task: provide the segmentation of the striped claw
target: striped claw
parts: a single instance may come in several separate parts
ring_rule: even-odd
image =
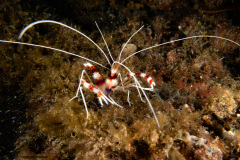
[[[126,80],[133,76],[134,75],[138,77],[141,77],[146,79],[146,80],[150,85],[152,89],[153,89],[156,84],[155,83],[151,77],[151,76],[148,75],[144,73],[130,73],[132,74],[128,74],[125,78],[124,80]]]
[[[96,67],[91,64],[92,63],[87,62],[87,63],[82,64],[89,70],[92,71],[93,75],[93,79],[95,80],[95,84],[100,87],[101,86],[104,84],[104,81],[102,77],[97,70]]]

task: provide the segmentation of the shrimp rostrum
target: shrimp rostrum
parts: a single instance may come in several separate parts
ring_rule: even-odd
[[[91,39],[83,33],[75,29],[60,22],[55,21],[51,20],[41,20],[32,23],[25,27],[21,32],[18,38],[19,40],[23,36],[25,32],[33,26],[42,23],[48,23],[57,24],[64,27],[74,31],[83,36],[96,46],[99,51],[103,54],[107,61],[111,68],[109,68],[97,62],[83,56],[73,53],[59,49],[41,45],[16,41],[0,40],[0,42],[5,43],[11,43],[15,44],[26,45],[35,47],[44,48],[60,52],[84,59],[87,62],[83,64],[86,69],[92,72],[93,76],[92,81],[85,70],[82,70],[79,80],[78,88],[74,97],[69,100],[73,100],[81,95],[84,105],[86,113],[86,117],[88,118],[88,110],[86,101],[83,92],[83,88],[91,91],[97,95],[100,104],[103,105],[104,103],[109,104],[115,105],[121,108],[123,107],[115,101],[111,96],[111,92],[123,91],[127,91],[127,100],[130,106],[131,104],[129,97],[130,92],[129,88],[135,88],[137,91],[140,98],[143,102],[147,103],[154,117],[159,128],[160,126],[157,116],[151,103],[145,91],[154,91],[155,82],[151,76],[145,73],[135,73],[130,70],[124,63],[131,57],[143,51],[157,47],[167,44],[188,39],[203,37],[217,38],[232,42],[239,46],[240,44],[234,41],[227,38],[217,36],[209,35],[202,35],[187,37],[155,45],[135,52],[131,54],[124,59],[121,58],[123,52],[127,45],[134,35],[138,33],[144,26],[131,35],[127,42],[123,46],[117,58],[118,59],[114,59],[105,40],[103,35],[96,22],[95,22],[98,29],[106,46],[108,52],[106,53]],[[98,71],[94,64],[110,70],[109,76],[105,80]],[[123,78],[120,72],[120,68],[124,68],[129,73]],[[141,79],[148,83],[148,87],[143,87],[141,82],[139,80]]]

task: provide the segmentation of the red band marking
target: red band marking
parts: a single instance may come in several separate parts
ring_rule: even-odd
[[[97,69],[93,66],[87,66],[88,69],[92,71],[92,70],[96,70]]]
[[[100,98],[102,95],[100,91],[98,91],[97,96]]]
[[[90,84],[89,87],[89,88],[92,92],[94,90],[94,86],[93,88]]]
[[[135,73],[136,76],[141,76],[141,73]]]
[[[151,86],[153,82],[152,78],[149,82],[149,83]]]
[[[149,75],[145,75],[146,81],[150,76]]]
[[[95,83],[98,87],[102,86],[105,82],[104,81],[102,78],[101,79],[97,79]]]

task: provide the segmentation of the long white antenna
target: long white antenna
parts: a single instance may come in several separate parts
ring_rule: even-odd
[[[51,23],[58,24],[65,27],[70,29],[80,34],[86,38],[94,44],[104,55],[110,65],[111,65],[111,64],[108,58],[103,50],[90,38],[83,33],[67,25],[60,22],[55,21],[51,20],[40,20],[35,22],[34,22],[25,27],[21,32],[18,37],[18,39],[22,39],[21,38],[26,31],[33,26],[37,24],[44,23]]]
[[[48,49],[61,52],[71,55],[84,59],[88,61],[96,64],[101,66],[101,67],[105,68],[109,70],[110,69],[101,64],[97,62],[82,56],[69,52],[59,49],[46,46],[34,44],[21,42],[9,41],[4,40],[0,40],[0,42],[7,43],[19,44],[24,45],[37,47],[42,48]]]
[[[216,38],[226,40],[236,44],[236,45],[240,46],[240,44],[230,39],[224,37],[209,35],[199,35],[197,36],[192,36],[179,39],[174,40],[167,42],[155,45],[141,50],[134,53],[130,55],[121,62],[122,63],[123,63],[128,59],[134,55],[143,51],[157,47],[171,43],[173,43],[178,41],[187,40],[185,39],[200,38],[205,37],[212,38]]]

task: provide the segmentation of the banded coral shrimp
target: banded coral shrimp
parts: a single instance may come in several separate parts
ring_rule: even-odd
[[[51,23],[60,25],[74,31],[83,36],[96,46],[104,56],[111,67],[110,69],[102,64],[80,55],[59,49],[42,45],[14,41],[0,40],[0,42],[4,43],[8,43],[24,45],[42,48],[48,49],[60,52],[84,59],[88,62],[83,64],[88,70],[92,71],[95,84],[91,81],[85,70],[83,70],[79,79],[79,83],[76,94],[70,101],[78,97],[80,92],[85,108],[87,117],[88,119],[88,110],[86,102],[84,95],[82,91],[82,87],[89,90],[93,92],[98,96],[100,104],[103,105],[103,102],[112,104],[122,108],[120,104],[116,103],[114,99],[110,96],[111,92],[122,91],[128,91],[128,96],[127,100],[130,106],[131,103],[129,97],[130,92],[128,88],[132,87],[137,89],[141,101],[145,102],[143,97],[144,97],[153,114],[157,124],[160,129],[160,125],[157,116],[151,103],[145,91],[154,91],[155,82],[153,80],[151,76],[144,73],[135,73],[130,70],[124,63],[131,57],[141,52],[157,47],[172,43],[189,39],[206,37],[209,38],[216,38],[225,40],[233,43],[240,46],[240,44],[228,38],[210,35],[204,35],[192,36],[178,39],[148,47],[135,52],[129,55],[125,59],[121,59],[123,51],[129,42],[144,26],[143,26],[135,32],[134,32],[123,46],[121,50],[117,59],[115,61],[112,55],[101,31],[96,22],[96,25],[108,50],[108,55],[102,50],[98,44],[97,44],[90,38],[83,33],[71,27],[60,22],[55,21],[51,20],[41,20],[32,23],[25,27],[19,35],[18,39],[21,39],[25,32],[33,26],[42,23]],[[97,70],[91,63],[98,65],[106,69],[110,70],[109,77],[104,81],[102,77]],[[145,80],[149,83],[150,87],[143,87],[137,77],[145,78]],[[122,76],[119,70],[120,67],[124,68],[129,72],[123,80]],[[82,76],[86,76],[90,82],[87,82]],[[118,82],[120,79],[120,83]]]

